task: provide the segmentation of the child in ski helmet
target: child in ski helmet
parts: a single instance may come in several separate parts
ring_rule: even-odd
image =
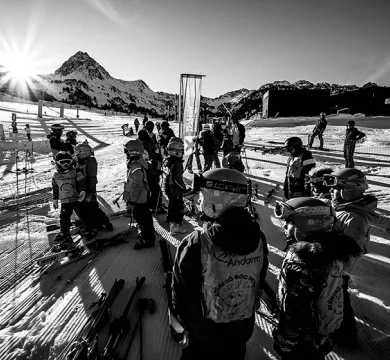
[[[58,201],[61,200],[60,221],[60,233],[56,235],[55,242],[61,244],[65,242],[71,245],[73,243],[70,235],[70,219],[73,212],[79,213],[80,204],[85,198],[85,179],[81,171],[77,170],[74,165],[74,161],[71,154],[66,152],[58,152],[55,158],[57,171],[54,174],[52,179],[53,197],[53,205],[54,209],[58,209]]]
[[[372,195],[364,195],[368,187],[366,176],[360,170],[347,168],[349,169],[340,169],[328,175],[324,175],[325,184],[330,188],[330,192],[332,199],[332,203],[335,209],[337,218],[336,226],[345,234],[353,238],[359,246],[363,255],[369,251],[370,235],[369,235],[371,224],[378,222],[379,217],[375,212],[377,205],[377,198]]]
[[[207,171],[193,184],[205,194],[213,194],[213,199],[203,198],[203,208],[209,218],[201,230],[196,230],[182,240],[178,248],[173,269],[173,300],[174,308],[188,333],[188,346],[183,349],[182,359],[225,359],[244,360],[246,353],[246,343],[252,335],[255,319],[255,313],[264,284],[268,265],[268,252],[266,240],[257,222],[253,220],[246,208],[247,189],[245,176],[236,170],[219,168]]]
[[[359,255],[360,249],[351,238],[333,229],[335,214],[331,206],[318,199],[307,197],[299,197],[283,202],[277,202],[275,209],[275,217],[286,221],[285,230],[288,245],[287,252],[283,261],[279,277],[278,292],[278,323],[273,331],[274,349],[283,359],[323,359],[332,349],[338,338],[345,315],[345,297],[343,272],[352,257]]]
[[[228,168],[236,170],[242,173],[244,173],[245,169],[244,165],[241,159],[240,153],[239,153],[235,151],[232,151],[226,155],[222,160],[222,165],[224,168]]]
[[[168,156],[166,159],[166,166],[168,169],[168,173],[165,178],[165,191],[168,198],[168,207],[167,220],[170,224],[170,231],[171,235],[174,235],[188,232],[183,225],[183,208],[184,206],[183,193],[187,190],[183,178],[183,171],[184,173],[183,163],[184,145],[182,139],[175,137],[171,137],[167,146]]]
[[[65,141],[74,147],[75,145],[76,147],[77,142],[76,137],[77,139],[77,131],[73,130],[69,130],[71,131],[66,132],[66,139]]]
[[[97,200],[97,191],[96,186],[98,182],[97,175],[98,164],[94,154],[93,150],[89,144],[82,143],[75,146],[74,150],[77,161],[77,167],[84,175],[86,183],[86,196],[84,201],[81,205],[81,209],[82,217],[88,218],[89,229],[85,229],[87,233],[93,233],[95,229],[97,229],[103,226],[106,230],[113,231],[113,226],[109,219],[103,210],[101,209]]]
[[[140,240],[135,244],[134,249],[136,250],[153,247],[155,242],[155,234],[152,215],[148,205],[148,193],[149,189],[146,170],[147,170],[147,165],[142,156],[144,151],[144,147],[140,141],[135,139],[127,141],[124,145],[124,149],[127,159],[127,175],[124,187],[123,199],[126,203],[127,211],[133,215],[139,226],[140,230]]]
[[[289,199],[310,194],[305,187],[305,182],[306,176],[310,170],[315,166],[315,162],[310,151],[306,150],[303,145],[302,140],[298,137],[291,137],[286,140],[284,146],[286,150],[291,154],[287,162],[287,167],[285,180],[283,189],[285,198]]]

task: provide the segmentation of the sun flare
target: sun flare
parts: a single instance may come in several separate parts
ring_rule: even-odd
[[[9,54],[8,58],[5,64],[6,70],[9,74],[10,78],[18,82],[27,82],[31,78],[35,77],[37,73],[36,68],[32,59],[28,55],[20,53],[12,53],[14,54]]]

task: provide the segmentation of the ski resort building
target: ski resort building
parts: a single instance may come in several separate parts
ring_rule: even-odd
[[[265,93],[263,97],[263,118],[302,116],[318,116],[319,113],[327,110],[329,106],[330,94],[330,90],[291,89],[285,90],[271,89]]]
[[[373,86],[373,87],[364,88],[356,90],[333,95],[330,98],[331,105],[337,108],[345,108],[351,114],[362,113],[367,116],[374,115],[390,115],[390,88],[386,87]]]

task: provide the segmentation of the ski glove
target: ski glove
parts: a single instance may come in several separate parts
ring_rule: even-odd
[[[81,191],[78,198],[78,202],[83,202],[86,196],[86,192],[85,191]]]
[[[54,200],[53,201],[53,206],[55,210],[57,210],[59,206],[58,205],[58,200],[56,199]]]
[[[84,202],[89,203],[92,201],[93,195],[94,194],[88,193],[85,197]]]

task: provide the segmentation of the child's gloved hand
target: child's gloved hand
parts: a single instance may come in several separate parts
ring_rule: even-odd
[[[83,202],[86,196],[86,192],[85,191],[81,191],[78,198],[78,202]]]
[[[56,199],[54,200],[53,201],[53,207],[56,211],[57,210],[59,206],[58,205],[58,200]]]

